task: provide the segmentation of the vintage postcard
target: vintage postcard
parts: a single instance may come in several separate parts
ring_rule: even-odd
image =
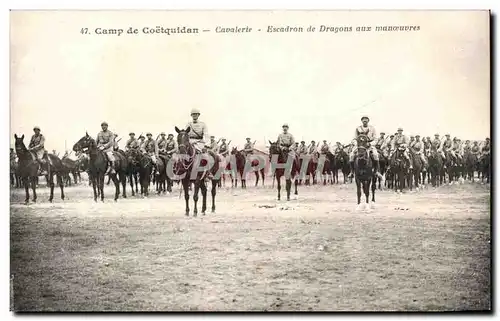
[[[490,11],[59,11],[13,10],[10,14],[10,193],[11,309],[17,311],[491,311],[490,62]]]

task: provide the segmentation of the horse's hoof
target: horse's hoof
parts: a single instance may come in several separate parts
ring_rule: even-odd
[[[213,208],[211,211],[211,213],[215,213],[215,209]]]
[[[49,199],[49,202],[52,203],[53,201],[53,199]]]
[[[25,205],[29,205],[29,201],[25,201],[24,204]]]
[[[127,197],[127,195],[123,195],[122,197],[126,199]]]
[[[207,214],[204,212],[202,212],[202,215],[205,216]]]
[[[371,201],[370,207],[371,209],[375,209],[376,207],[376,205],[374,201],[372,203]]]

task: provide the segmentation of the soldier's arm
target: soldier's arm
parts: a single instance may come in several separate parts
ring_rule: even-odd
[[[45,137],[43,135],[40,138],[40,140],[39,144],[36,145],[31,148],[35,149],[39,149],[44,147]]]

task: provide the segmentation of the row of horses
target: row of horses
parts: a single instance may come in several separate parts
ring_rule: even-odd
[[[464,177],[474,180],[474,170],[480,171],[489,183],[489,157],[484,157],[479,160],[467,153],[462,160],[447,155],[446,160],[442,159],[438,151],[434,150],[428,152],[428,166],[424,166],[418,156],[411,151],[412,170],[404,157],[403,149],[397,149],[390,160],[380,151],[380,170],[386,176],[385,187],[396,189],[411,188],[414,183],[417,189],[420,184],[424,184],[426,179],[435,186],[441,184],[447,175],[449,182]],[[156,186],[156,193],[172,192],[173,181],[167,173],[166,166],[170,159],[167,155],[159,155],[156,166],[159,174],[155,175],[151,157],[136,150],[114,151],[116,173],[108,176],[115,186],[114,201],[118,199],[121,193],[123,199],[127,197],[126,184],[129,180],[132,196],[139,192],[138,183],[142,195],[149,195],[151,182]],[[53,201],[54,175],[61,189],[61,198],[64,199],[64,182],[70,180],[69,173],[77,183],[81,171],[87,171],[96,202],[99,196],[104,202],[104,179],[109,166],[105,153],[99,150],[94,139],[86,133],[73,147],[73,151],[88,154],[88,158],[75,161],[68,158],[59,159],[56,155],[48,154],[47,181],[51,189],[49,201]],[[298,194],[298,186],[315,184],[321,179],[324,183],[340,184],[338,176],[339,170],[344,176],[343,182],[347,183],[350,174],[349,157],[346,151],[342,150],[335,154],[328,152],[320,162],[319,154],[314,155],[304,172],[303,159],[295,155],[291,167],[287,170],[280,168],[274,170],[273,184],[277,180],[278,201],[281,197],[281,179],[284,175],[287,200],[291,200],[292,180],[295,184],[294,194]],[[176,127],[179,154],[187,156],[174,162],[173,170],[176,175],[186,174],[184,179],[179,180],[183,186],[186,204],[186,215],[189,215],[189,191],[193,184],[194,216],[198,212],[197,207],[198,195],[201,190],[202,197],[202,214],[206,213],[207,181],[212,181],[212,211],[215,211],[215,203],[216,189],[222,186],[225,176],[217,176],[222,159],[213,152],[208,152],[216,161],[209,171],[212,175],[207,179],[207,172],[200,172],[192,178],[195,148],[189,141],[189,129],[181,130]],[[360,135],[357,156],[354,167],[354,174],[358,191],[358,205],[362,187],[365,192],[368,201],[369,187],[372,186],[372,201],[375,201],[375,190],[377,183],[380,189],[382,178],[375,175],[372,159],[367,151],[367,146],[363,142],[364,137]],[[33,201],[36,202],[36,188],[39,166],[32,154],[25,146],[22,137],[15,136],[16,151],[19,161],[15,173],[15,177],[20,177],[26,192],[25,202],[29,203],[29,187],[33,188]],[[235,168],[231,170],[231,163],[227,163],[225,169],[240,174],[235,177],[230,174],[233,187],[237,185],[237,177],[241,177],[241,187],[246,188],[245,172],[247,169],[246,156],[234,147],[231,153],[235,159]],[[281,147],[276,143],[270,142],[269,155],[278,155],[277,164],[287,163],[289,150]],[[259,184],[259,177],[264,185],[265,172],[263,168],[254,172],[256,177],[255,184]],[[250,165],[257,166],[259,161],[255,160]],[[202,159],[201,167],[207,165]],[[323,167],[318,173],[318,166]]]

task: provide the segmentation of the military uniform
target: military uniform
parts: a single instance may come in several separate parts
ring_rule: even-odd
[[[452,143],[452,148],[451,150],[455,156],[456,157],[460,159],[462,159],[461,150],[461,143],[458,141],[456,141]]]
[[[305,143],[301,143],[298,149],[298,153],[299,155],[303,155],[307,154],[307,145],[306,147]]]
[[[415,154],[419,156],[424,165],[427,165],[427,160],[424,154],[424,144],[422,141],[418,140],[416,140],[413,144],[412,148]]]
[[[253,144],[251,142],[247,141],[244,146],[244,152],[246,155],[250,155],[253,154]]]
[[[98,147],[103,147],[103,150],[106,154],[110,162],[114,162],[113,150],[114,144],[114,135],[111,131],[107,130],[106,131],[102,131],[98,133],[96,142]]]
[[[158,154],[164,154],[166,153],[167,139],[166,139],[163,137],[157,141]]]
[[[178,152],[178,148],[177,143],[173,138],[171,139],[167,139],[166,145],[165,150],[166,148],[166,154],[170,156],[174,153],[176,153]]]
[[[449,152],[454,158],[455,156],[455,154],[452,149],[453,145],[452,139],[448,138],[442,143],[441,147],[441,151],[442,150],[444,155],[444,159],[446,159],[446,155],[444,152]]]
[[[389,156],[390,158],[393,155],[397,148],[401,147],[404,148],[403,156],[409,161],[410,159],[408,151],[408,139],[403,133],[399,134],[394,137],[394,139],[391,152]],[[411,169],[412,165],[410,162],[410,167]]]
[[[215,140],[211,140],[211,141],[208,146],[208,149],[215,153],[218,153],[218,145],[216,141]]]
[[[490,145],[490,141],[486,141],[483,147],[482,148],[482,153],[485,154],[489,154],[490,152],[491,147]]]
[[[135,138],[130,138],[126,143],[126,150],[133,149],[139,150],[139,141],[134,137]]]
[[[158,150],[157,146],[156,141],[151,138],[150,138],[145,141],[143,151],[144,152],[146,153],[151,157],[153,164],[157,165]]]
[[[224,140],[218,148],[220,154],[224,157],[226,157],[227,156],[229,151],[228,150],[228,146],[226,142]]]
[[[320,154],[325,155],[328,153],[329,149],[330,149],[328,144],[325,142],[324,142],[320,149]]]
[[[294,156],[295,154],[294,148],[295,140],[292,134],[288,132],[286,133],[280,133],[277,139],[277,144],[282,148],[288,148],[289,150],[289,155],[290,155]]]
[[[190,141],[194,146],[197,152],[202,153],[204,149],[205,145],[205,137],[207,136],[208,132],[207,127],[205,123],[200,121],[192,121],[187,124],[186,129],[190,127],[189,137]]]
[[[45,138],[42,134],[36,135],[36,134],[31,137],[31,139],[29,145],[29,149],[34,152],[37,159],[37,160],[41,161],[46,151],[44,147],[45,139]]]
[[[309,148],[308,153],[310,154],[314,154],[317,150],[317,145],[316,147],[315,143],[312,143]]]
[[[379,157],[378,152],[373,143],[375,143],[374,142],[376,138],[376,132],[374,127],[370,125],[366,126],[368,127],[360,126],[356,127],[353,143],[353,147],[350,153],[349,156],[349,161],[354,163],[354,159],[358,149],[354,148],[356,145],[357,147],[357,140],[360,134],[361,135],[365,135],[368,137],[369,141],[368,152],[372,152],[371,153],[373,157],[374,161],[378,162],[379,161]]]

